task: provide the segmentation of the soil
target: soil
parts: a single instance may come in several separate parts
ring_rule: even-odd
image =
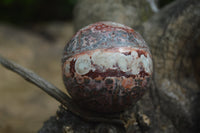
[[[33,71],[45,79],[49,81],[55,85],[59,88],[66,92],[63,83],[61,75],[61,60],[63,49],[66,43],[72,36],[74,32],[73,26],[72,22],[56,22],[48,24],[43,24],[32,26],[32,28],[22,28],[16,27],[9,25],[4,24],[0,24],[0,54],[9,59]],[[29,83],[22,78],[16,74],[0,66],[0,133],[33,133],[38,131],[42,126],[44,121],[46,121],[50,116],[55,115],[57,108],[58,110],[59,103],[55,100],[49,96],[37,87]]]

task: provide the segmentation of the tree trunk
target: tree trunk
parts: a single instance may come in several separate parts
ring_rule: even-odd
[[[179,133],[194,133],[199,131],[200,125],[200,101],[199,76],[198,64],[200,61],[200,54],[197,53],[200,48],[200,0],[177,0],[159,11],[150,19],[141,25],[139,29],[140,32],[149,45],[153,56],[154,64],[154,75],[151,87],[144,97],[131,109],[122,114],[122,119],[126,121],[125,125],[118,125],[110,123],[88,122],[72,114],[68,110],[61,106],[57,113],[57,115],[49,119],[40,130],[39,133],[95,133],[151,133]]]
[[[144,29],[143,33],[144,37],[149,44],[152,51],[153,58],[154,62],[154,82],[155,90],[157,93],[155,96],[158,102],[157,104],[160,105],[161,109],[164,113],[173,123],[177,129],[181,132],[194,132],[193,129],[198,126],[200,110],[199,101],[199,91],[200,93],[198,82],[195,78],[197,73],[194,66],[195,66],[194,59],[197,58],[199,61],[199,57],[195,57],[197,50],[196,48],[199,47],[200,27],[200,1],[196,0],[191,1],[187,0],[183,0],[181,1],[177,1],[173,3],[154,16],[151,20],[144,24]]]

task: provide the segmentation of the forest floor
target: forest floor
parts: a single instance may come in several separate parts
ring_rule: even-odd
[[[33,26],[30,28],[21,28],[6,24],[0,24],[0,54],[9,59],[14,61],[19,64],[35,72],[42,77],[55,85],[59,88],[66,92],[63,83],[61,73],[61,59],[63,51],[64,46],[70,39],[74,33],[73,22],[55,22],[48,24],[42,24]],[[0,67],[0,133],[34,133],[38,131],[42,126],[44,121],[46,121],[50,116],[55,115],[57,108],[58,110],[59,103],[41,90],[35,86],[29,83],[19,76],[1,66]]]

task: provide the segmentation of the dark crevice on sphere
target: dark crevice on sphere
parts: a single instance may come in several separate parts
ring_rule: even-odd
[[[92,111],[104,113],[111,113],[124,111],[126,109],[137,102],[144,94],[149,84],[152,74],[153,67],[151,54],[147,45],[141,36],[131,28],[121,24],[113,22],[99,22],[85,27],[78,31],[65,47],[62,62],[63,79],[66,87],[73,100],[81,107]]]

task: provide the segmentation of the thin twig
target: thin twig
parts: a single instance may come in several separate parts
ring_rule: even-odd
[[[37,86],[48,94],[52,97],[54,98],[67,108],[68,110],[86,120],[90,121],[99,122],[103,122],[114,123],[123,124],[123,121],[119,119],[119,115],[108,115],[110,116],[98,114],[91,112],[85,111],[81,109],[73,103],[72,99],[59,89],[55,86],[42,78],[33,72],[13,62],[6,59],[0,55],[0,64],[1,64],[8,69],[16,73],[22,77],[29,82]]]

